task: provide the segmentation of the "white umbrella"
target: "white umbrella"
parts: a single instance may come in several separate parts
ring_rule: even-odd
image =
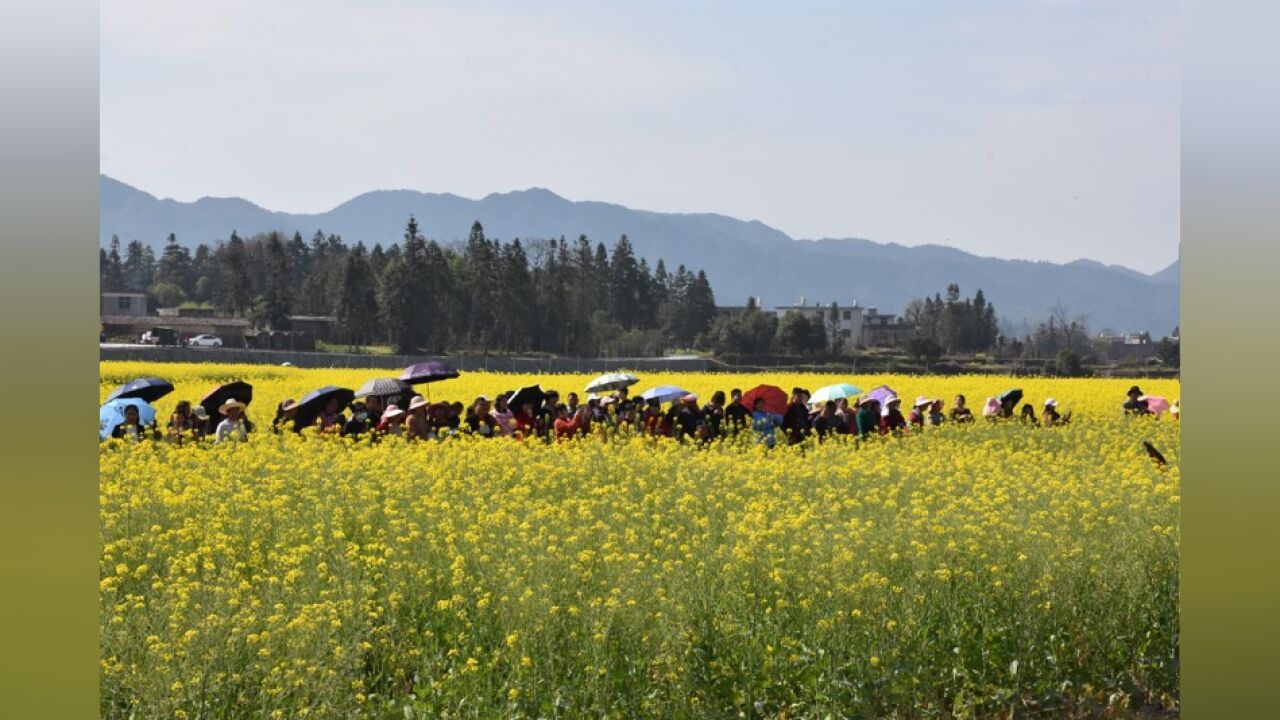
[[[639,382],[639,378],[633,375],[625,373],[607,373],[598,377],[589,383],[585,388],[587,392],[594,392],[596,393],[628,387]]]

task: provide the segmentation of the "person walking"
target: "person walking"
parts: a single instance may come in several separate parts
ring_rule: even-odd
[[[861,438],[870,438],[879,432],[881,411],[879,401],[874,398],[863,398],[855,415],[856,433]]]
[[[882,435],[901,435],[909,430],[908,425],[900,410],[901,399],[896,396],[889,396],[884,403],[884,407],[881,412],[880,425],[880,431]]]

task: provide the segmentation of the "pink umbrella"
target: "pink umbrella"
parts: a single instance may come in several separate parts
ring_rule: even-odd
[[[1156,396],[1148,395],[1141,398],[1147,402],[1147,409],[1157,417],[1163,413],[1169,411],[1171,406],[1167,399],[1162,396]]]

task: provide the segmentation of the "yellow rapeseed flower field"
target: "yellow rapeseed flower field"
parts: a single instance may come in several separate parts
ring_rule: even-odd
[[[756,385],[890,384],[904,397],[966,395],[976,414],[986,398],[1016,384],[1036,407],[1052,395],[1074,422],[1052,430],[1011,421],[925,428],[906,437],[765,448],[747,440],[700,447],[633,435],[550,444],[470,437],[413,443],[394,438],[378,443],[268,431],[275,402],[329,384],[354,388],[380,371],[103,362],[99,397],[134,377],[159,375],[178,388],[156,405],[163,420],[179,399],[197,400],[215,384],[242,378],[256,387],[249,414],[260,426],[247,442],[223,445],[105,442],[100,449],[101,704],[103,717],[902,717],[1095,714],[1103,706],[1176,706],[1178,683],[1179,430],[1172,418],[1126,417],[1119,409],[1130,381],[1043,378],[680,374],[644,374],[638,389],[669,383],[703,395]],[[531,383],[581,393],[590,376],[468,373],[431,387],[433,399],[470,400]],[[1177,399],[1178,381],[1143,381],[1144,391]],[[1160,468],[1148,458],[1141,442],[1150,441],[1169,461]]]

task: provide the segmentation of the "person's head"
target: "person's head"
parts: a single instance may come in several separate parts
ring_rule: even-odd
[[[239,420],[242,416],[246,404],[234,399],[228,399],[219,408],[220,412],[230,420],[235,421]]]
[[[1127,392],[1127,396],[1132,400],[1137,400],[1144,394],[1137,385],[1132,385]]]
[[[503,413],[508,412],[507,395],[501,394],[496,397],[494,404],[494,411]]]
[[[966,398],[963,394],[959,394],[955,396],[954,400],[956,408],[961,408],[965,407]]]
[[[939,413],[943,412],[944,407],[944,403],[942,399],[936,399],[929,410],[933,413]]]
[[[521,403],[521,413],[527,415],[532,415],[534,407],[533,402],[529,401],[524,401],[526,402]]]
[[[189,401],[184,400],[178,402],[175,409],[175,414],[181,417],[186,418],[190,416],[191,409],[191,405]]]
[[[579,403],[579,395],[575,392],[570,392],[567,396],[567,403],[569,407],[576,407]]]
[[[558,419],[564,419],[568,417],[568,409],[567,405],[560,403],[555,404],[555,417]]]
[[[415,395],[411,400],[408,409],[408,413],[420,417],[425,416],[428,404],[425,399],[420,395]]]
[[[791,403],[803,403],[805,398],[805,393],[803,389],[798,387],[794,387],[791,394]]]
[[[137,406],[131,404],[125,406],[124,412],[125,424],[131,425],[135,425],[139,424],[140,413]]]
[[[384,408],[383,399],[381,396],[372,395],[367,397],[364,404],[367,413],[374,417],[380,416]]]
[[[326,401],[324,407],[324,412],[327,414],[332,414],[337,412],[339,408],[339,400],[335,397],[329,397]]]
[[[872,398],[865,398],[859,403],[859,408],[871,412],[879,412],[879,400]]]
[[[733,402],[736,403],[740,401],[742,396],[742,391],[738,388],[733,388],[730,393],[730,397]]]
[[[629,396],[629,389],[626,387],[622,387],[617,390],[617,396],[620,400],[625,399]]]
[[[456,401],[449,405],[450,415],[454,417],[461,417],[464,411],[464,406],[460,401]]]
[[[758,397],[754,400],[753,407],[753,411],[758,412],[763,412],[765,407],[765,399]]]
[[[842,412],[848,410],[848,402],[847,398],[837,398],[836,402],[837,410]]]
[[[192,412],[192,417],[197,421],[201,423],[207,422],[209,418],[209,415],[207,411],[203,406],[197,405]]]
[[[826,417],[830,417],[834,415],[836,410],[836,404],[834,401],[828,400],[824,405],[822,409],[822,414]]]
[[[717,406],[725,404],[725,395],[723,391],[718,390],[713,393],[711,398],[711,402]]]
[[[647,407],[654,410],[660,410],[661,402],[656,398],[650,398],[647,403]]]
[[[358,420],[364,420],[368,418],[369,414],[367,403],[357,401],[351,405],[351,410],[354,418]]]
[[[1056,400],[1052,398],[1047,398],[1044,404],[1045,411],[1052,411],[1056,412],[1058,404]]]
[[[296,415],[297,405],[294,399],[290,398],[280,402],[277,411],[277,417],[286,418],[291,418]]]
[[[1001,408],[1001,403],[994,397],[989,397],[986,401],[983,410],[983,416],[993,417],[998,414]]]
[[[405,411],[393,403],[387,406],[382,415],[382,420],[392,424],[397,424],[403,421],[406,415]]]
[[[1021,412],[1022,417],[1035,417],[1034,409],[1030,403],[1025,403],[1022,407]]]
[[[548,407],[553,407],[559,403],[559,393],[555,390],[547,390],[545,404]]]
[[[478,396],[474,403],[475,412],[478,414],[487,414],[490,410],[490,404],[489,399],[485,396]]]

